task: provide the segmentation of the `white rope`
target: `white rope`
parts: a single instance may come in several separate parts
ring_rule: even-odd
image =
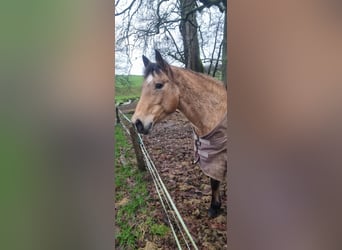
[[[161,178],[150,156],[149,155],[147,150],[140,135],[137,133],[139,139],[140,147],[143,153],[145,162],[151,175],[158,194],[158,195],[168,219],[170,226],[179,249],[182,249],[170,219],[161,194],[162,193],[164,197],[165,201],[170,209],[176,213],[171,213],[172,214],[181,234],[189,250],[190,248],[187,241],[180,227],[178,221],[181,223],[183,229],[190,240],[195,249],[197,250],[198,248],[195,243],[179,212]],[[124,114],[123,114],[121,110],[117,109],[120,114],[125,118],[125,120],[131,123],[130,119]],[[121,123],[128,134],[130,134],[126,126],[122,123]],[[179,220],[176,219],[175,214]]]
[[[160,176],[152,160],[149,155],[145,146],[140,135],[138,133],[138,136],[141,142],[142,151],[147,153],[146,154],[145,156],[146,156],[153,167],[155,172],[157,173],[157,178],[158,178],[167,197],[170,202],[170,203],[178,218],[178,219],[181,223],[184,230],[189,238],[195,249],[198,249],[191,235],[188,230],[188,229],[183,220],[180,214],[171,197]]]
[[[153,178],[154,183],[155,183],[158,194],[159,196],[159,190],[164,191],[160,182],[157,177],[158,174],[159,173],[154,171],[152,166],[153,164],[154,163],[149,160],[148,159],[147,163],[149,170]],[[183,238],[184,241],[187,246],[188,249],[191,249],[190,248],[184,234],[183,233],[176,217],[174,213],[171,213]],[[172,210],[172,207],[164,192],[162,192],[162,193],[167,204],[170,210]],[[169,217],[167,209],[163,206],[164,210],[169,220]],[[147,153],[144,149],[143,152],[143,153],[146,158],[149,158]],[[178,238],[176,234],[173,234],[177,242],[178,240]],[[161,196],[160,198],[163,204],[163,202]],[[183,248],[178,248],[181,249]]]
[[[131,123],[131,120],[119,109],[117,109],[120,114],[125,118],[127,122]]]
[[[125,130],[128,135],[130,135],[130,132],[127,128],[122,122],[121,124],[122,126]]]
[[[172,223],[169,216],[166,208],[160,193],[158,185],[155,178],[153,178],[153,181],[157,191],[159,199],[160,199],[162,206],[165,212],[170,226],[174,237],[176,241],[176,243],[179,249],[182,249],[177,236]],[[151,168],[150,162],[147,163],[147,164],[150,171],[152,171]]]
[[[196,249],[198,249],[190,233],[181,216],[170,195],[163,182],[159,174],[157,176],[168,199],[169,200],[172,207],[175,212],[177,217],[181,224],[185,232],[189,238],[192,244],[195,248]],[[148,156],[149,161],[151,161],[154,169],[158,173],[153,163],[153,162],[149,156],[148,154],[147,158]],[[144,145],[142,141],[142,145],[144,148],[144,152],[146,149]],[[140,135],[138,135],[140,138],[141,139]]]

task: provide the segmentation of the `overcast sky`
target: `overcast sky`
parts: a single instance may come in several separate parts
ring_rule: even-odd
[[[136,54],[137,52],[136,56],[133,57],[135,58],[131,58],[132,62],[132,67],[130,73],[133,75],[143,75],[144,66],[143,64],[142,57],[142,53],[141,51],[139,56],[138,53],[139,53],[137,50]]]

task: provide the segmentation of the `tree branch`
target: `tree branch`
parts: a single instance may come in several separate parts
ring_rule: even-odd
[[[219,50],[218,59],[217,59],[213,73],[213,76],[214,78],[218,67],[218,63],[220,58],[223,44],[223,41],[221,41]],[[223,69],[220,71],[224,70],[226,69]]]
[[[185,63],[185,59],[183,55],[182,55],[178,46],[171,33],[168,29],[169,28],[165,28],[165,29],[170,36],[176,48],[177,52],[180,56],[181,58],[181,62],[184,63]]]
[[[209,8],[214,5],[218,7],[220,11],[220,12],[224,12],[226,10],[227,6],[227,0],[199,0],[205,7]]]
[[[115,16],[118,16],[124,14],[126,11],[131,9],[133,5],[136,1],[137,0],[132,0],[131,4],[125,9],[124,10],[120,12],[115,14]]]

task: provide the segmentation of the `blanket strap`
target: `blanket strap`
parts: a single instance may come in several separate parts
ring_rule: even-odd
[[[199,154],[198,150],[199,152],[199,148],[201,144],[201,142],[199,137],[195,132],[193,128],[194,140],[195,140],[194,145],[194,161],[193,159],[192,164],[197,164],[199,162],[200,158]]]

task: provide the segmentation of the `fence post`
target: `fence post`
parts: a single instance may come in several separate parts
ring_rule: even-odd
[[[142,151],[141,152],[140,144],[138,140],[138,135],[136,131],[136,130],[132,124],[130,127],[129,125],[129,130],[132,141],[133,146],[136,156],[138,168],[141,170],[146,170],[146,168]]]
[[[118,107],[116,107],[116,124],[120,123],[120,121],[119,114]]]

